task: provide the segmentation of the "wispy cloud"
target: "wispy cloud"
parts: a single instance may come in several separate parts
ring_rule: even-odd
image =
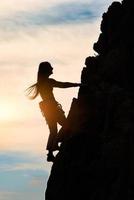
[[[43,169],[43,166],[41,166],[42,162],[42,158],[41,157],[31,153],[18,151],[10,151],[12,152],[7,151],[0,153],[0,171],[7,172],[15,171],[18,170],[18,171],[23,170],[32,170],[38,171],[42,173],[42,172],[47,174],[48,172]]]
[[[41,200],[45,199],[44,198],[44,190],[40,191],[42,192],[36,192],[38,191],[34,190],[35,188],[33,189],[28,191],[24,191],[14,192],[7,190],[0,191],[0,200],[22,200],[26,199],[27,200],[27,199],[32,200],[30,199],[34,200],[38,200],[36,199]]]
[[[15,151],[17,152],[1,152],[0,155],[0,167],[2,167],[2,165],[8,165],[6,166],[10,165],[10,167],[13,165],[17,165],[19,162],[19,164],[28,163],[35,163],[35,160],[37,160],[37,157],[32,155],[33,154],[29,154],[24,152],[19,152]],[[6,168],[3,170],[7,170]]]
[[[6,151],[8,152],[1,152],[0,155],[0,178],[1,176],[0,183],[0,200],[15,199],[13,200],[30,199],[36,199],[38,195],[40,197],[37,199],[43,199],[45,189],[46,189],[47,180],[49,175],[48,171],[45,169],[40,157],[35,155],[23,152],[12,152]]]
[[[10,3],[6,2],[6,6],[13,8],[14,9],[8,9],[8,14],[4,16],[5,15],[0,15],[1,23],[1,29],[4,31],[12,31],[16,30],[20,31],[21,28],[29,29],[32,28],[36,28],[50,25],[69,24],[84,23],[88,21],[89,22],[97,19],[105,10],[107,5],[113,2],[113,0],[105,0],[101,1],[101,0],[96,1],[94,0],[82,2],[83,1],[74,1],[72,2],[68,1],[64,1],[64,3],[60,1],[57,1],[57,5],[55,1],[56,0],[50,0],[50,5],[47,3],[42,3],[45,1],[40,0],[39,2],[35,1],[34,1],[32,5],[30,0],[29,4],[27,1],[20,1],[20,6],[11,6],[12,4],[16,2],[16,0],[12,0],[12,3]],[[13,13],[10,11],[14,10],[14,12]],[[0,9],[1,12],[3,10],[1,9]],[[6,13],[6,11],[3,12]],[[31,5],[31,10],[30,8]]]
[[[18,196],[19,195],[15,192],[11,192],[7,190],[3,191],[0,191],[0,200],[5,200],[12,199],[17,200]]]
[[[55,6],[53,6],[49,8],[45,8],[34,11],[30,12],[32,11],[27,12],[25,11],[21,11],[17,12],[9,17],[3,18],[1,21],[1,27],[7,31],[9,30],[13,31],[14,29],[18,29],[22,27],[24,28],[36,27],[52,25],[66,24],[69,23],[82,23],[86,22],[90,20],[96,19],[97,15],[95,12],[93,12],[92,8],[89,3],[77,3],[73,2],[75,3],[62,3]]]

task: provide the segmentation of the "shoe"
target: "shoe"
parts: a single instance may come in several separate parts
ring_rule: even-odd
[[[54,155],[48,154],[47,157],[47,161],[50,162],[54,162],[55,158]]]

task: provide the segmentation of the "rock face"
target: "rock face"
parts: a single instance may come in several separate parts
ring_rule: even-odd
[[[103,14],[100,29],[101,27],[101,33],[98,40],[94,45],[94,50],[99,54],[94,57],[90,56],[86,58],[81,77],[81,82],[87,85],[80,88],[78,96],[78,99],[74,99],[68,117],[68,127],[63,127],[60,132],[61,135],[65,136],[65,139],[61,146],[60,150],[52,167],[51,173],[48,182],[46,193],[46,200],[101,200],[121,200],[123,199],[134,200],[134,190],[133,186],[134,178],[134,72],[133,74],[134,66],[134,0],[125,0],[121,2],[123,3],[115,2],[109,7],[107,12]]]

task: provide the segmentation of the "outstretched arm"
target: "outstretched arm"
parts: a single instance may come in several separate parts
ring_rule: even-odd
[[[57,81],[53,79],[51,79],[51,83],[53,87],[63,88],[76,87],[81,86],[81,83],[77,83],[63,82]]]

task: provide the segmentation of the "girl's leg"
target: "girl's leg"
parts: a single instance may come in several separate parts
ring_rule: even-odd
[[[64,114],[65,113],[59,113],[58,118],[58,120],[57,120],[60,125],[63,126],[64,126],[65,122],[66,122],[66,118]]]
[[[47,161],[51,161],[53,162],[55,158],[53,154],[53,151],[59,150],[57,139],[57,122],[52,122],[52,121],[48,123],[50,133],[48,138],[47,147],[48,152],[47,157],[48,155],[47,160]]]
[[[59,113],[58,119],[58,123],[62,126],[60,130],[57,135],[57,139],[58,143],[62,143],[64,141],[66,133],[65,135],[65,132],[67,128],[67,119],[64,114],[65,113]],[[61,131],[61,129],[64,130],[64,131]],[[62,133],[64,132],[64,134]]]
[[[48,124],[50,133],[48,138],[47,149],[48,150],[54,151],[57,150],[57,130],[58,132],[57,127],[57,122],[51,122]]]

